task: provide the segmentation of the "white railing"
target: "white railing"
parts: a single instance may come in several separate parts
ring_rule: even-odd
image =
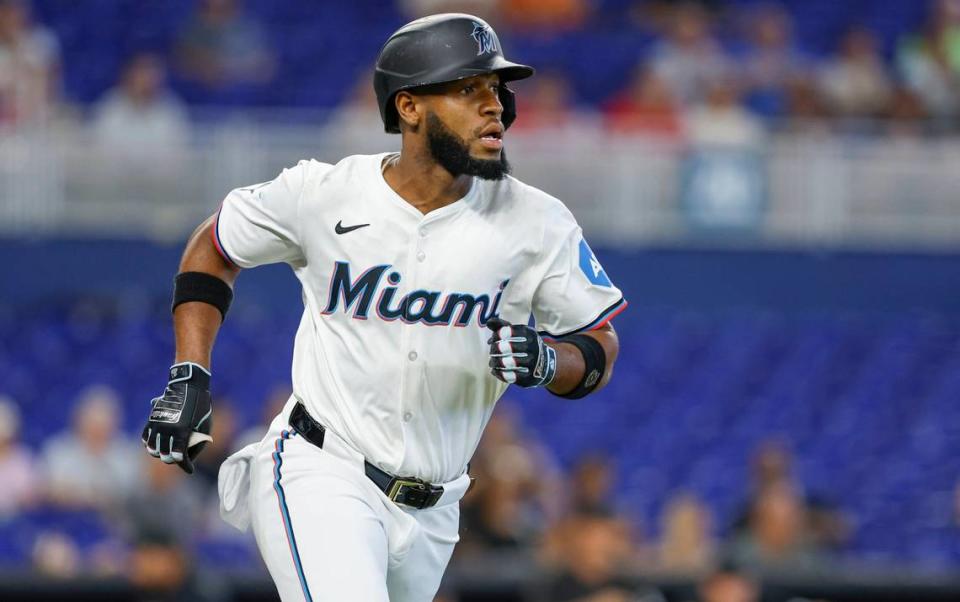
[[[570,206],[595,244],[648,245],[718,244],[744,246],[896,246],[951,250],[960,249],[960,138],[912,139],[885,137],[850,137],[828,133],[771,135],[763,147],[750,150],[747,171],[693,172],[696,158],[723,156],[730,151],[713,149],[704,154],[680,145],[609,134],[587,122],[560,130],[510,131],[507,138],[508,155],[519,178],[561,198]],[[180,149],[136,146],[120,149],[99,148],[83,125],[49,127],[41,130],[0,133],[0,235],[134,236],[168,240],[180,239],[215,209],[229,188],[270,179],[283,167],[309,156],[331,162],[351,153],[397,149],[400,137],[382,134],[376,113],[343,113],[334,116],[307,114],[295,119],[249,114],[216,122],[198,121],[189,144]],[[724,215],[749,222],[726,228]],[[763,194],[740,199],[755,183]],[[700,194],[690,196],[691,181]]]

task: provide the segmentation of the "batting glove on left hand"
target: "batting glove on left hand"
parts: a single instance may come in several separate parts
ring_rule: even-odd
[[[515,383],[523,387],[539,387],[549,385],[555,377],[557,365],[556,351],[547,345],[535,330],[525,325],[512,325],[499,318],[492,318],[486,324],[493,332],[493,336],[487,341],[490,346],[490,365],[492,375],[506,383]]]
[[[209,390],[211,374],[197,363],[185,362],[170,367],[169,380],[163,395],[152,400],[152,410],[142,435],[142,440],[149,454],[160,459],[166,464],[177,463],[188,475],[194,472],[193,461],[207,443],[213,439],[210,435],[212,417],[211,398]]]

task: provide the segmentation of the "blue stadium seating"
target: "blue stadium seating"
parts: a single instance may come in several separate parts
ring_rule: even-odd
[[[278,81],[265,88],[208,91],[174,80],[175,89],[187,100],[198,104],[332,107],[342,100],[360,75],[369,70],[384,38],[407,19],[393,3],[381,0],[328,3],[247,0],[247,11],[264,24],[281,60]],[[95,101],[115,82],[124,57],[139,49],[169,54],[177,33],[197,3],[187,0],[150,3],[137,0],[86,0],[82,3],[59,0],[35,0],[33,6],[39,21],[54,30],[62,45],[67,98],[83,104]],[[542,68],[567,71],[581,101],[595,103],[607,99],[624,85],[631,68],[650,46],[650,33],[627,16],[631,3],[620,0],[604,0],[590,22],[581,30],[562,34],[516,35],[502,27],[500,33],[511,55]],[[803,51],[813,56],[823,56],[835,51],[839,36],[852,25],[864,25],[876,31],[889,58],[899,36],[918,29],[926,17],[928,2],[871,2],[867,0],[793,0],[784,3],[795,19],[796,36]],[[718,36],[735,51],[736,23],[734,19],[721,19]],[[738,0],[728,3],[733,7],[764,4],[757,0]]]
[[[509,395],[530,431],[542,438],[565,468],[587,451],[610,453],[619,469],[619,503],[650,532],[665,500],[678,490],[693,491],[709,502],[721,526],[728,525],[740,508],[747,482],[750,454],[763,439],[776,434],[790,443],[797,454],[799,475],[806,486],[825,495],[854,519],[854,537],[847,552],[853,555],[944,564],[960,561],[960,549],[952,532],[952,492],[960,472],[960,322],[932,314],[824,313],[788,316],[769,312],[703,313],[672,311],[646,311],[627,313],[618,323],[623,350],[616,377],[602,394],[583,402],[565,402],[548,395],[518,390]],[[85,302],[34,308],[15,322],[10,309],[0,310],[0,370],[3,391],[19,399],[25,414],[23,439],[31,444],[66,426],[68,410],[82,385],[104,381],[119,388],[128,404],[125,427],[136,434],[146,401],[156,393],[156,369],[172,354],[168,317],[164,311],[114,314]],[[216,353],[218,393],[232,398],[246,427],[261,417],[263,399],[275,385],[286,383],[297,316],[240,311],[224,326]],[[22,554],[23,533],[46,520],[41,513],[0,526],[0,563]],[[250,555],[235,544],[213,541],[202,545],[218,563],[243,562]],[[89,520],[57,515],[50,520],[89,540],[98,534]]]

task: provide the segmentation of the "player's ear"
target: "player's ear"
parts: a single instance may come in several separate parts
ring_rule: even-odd
[[[401,91],[396,94],[394,101],[395,106],[401,124],[405,123],[410,129],[416,129],[420,122],[422,117],[422,105],[415,96],[406,91]]]

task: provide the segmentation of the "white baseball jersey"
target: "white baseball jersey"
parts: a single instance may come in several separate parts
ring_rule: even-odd
[[[335,165],[305,160],[266,183],[231,191],[222,204],[214,232],[216,245],[225,258],[243,269],[280,261],[291,265],[303,288],[304,313],[296,336],[292,372],[294,395],[304,402],[310,414],[373,463],[388,472],[442,483],[463,474],[496,402],[508,386],[489,374],[486,321],[497,314],[511,323],[527,323],[532,313],[539,333],[554,338],[600,327],[627,306],[620,291],[612,284],[585,241],[575,219],[560,201],[511,177],[496,182],[475,178],[465,198],[424,215],[399,196],[385,181],[381,168],[388,154],[347,157]]]

